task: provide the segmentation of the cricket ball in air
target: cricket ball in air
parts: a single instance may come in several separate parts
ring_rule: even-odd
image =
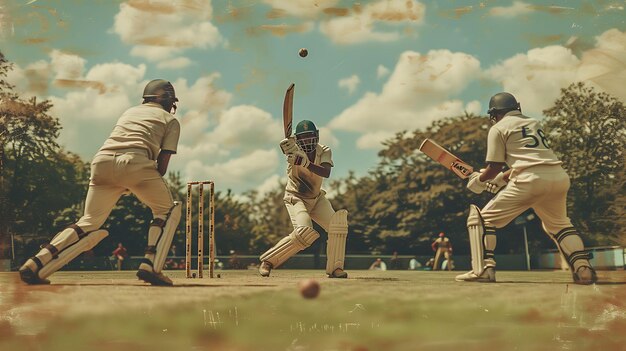
[[[302,296],[307,299],[311,299],[316,298],[319,294],[320,290],[320,286],[318,282],[316,280],[312,279],[303,279],[305,280],[301,280],[298,284],[298,287]]]
[[[301,48],[298,53],[300,57],[306,57],[308,54],[308,50],[305,48]]]

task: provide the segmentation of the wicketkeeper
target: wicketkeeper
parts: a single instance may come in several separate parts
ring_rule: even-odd
[[[172,285],[172,280],[160,273],[181,215],[180,204],[173,201],[170,191],[162,176],[166,173],[170,156],[176,153],[180,130],[180,124],[174,116],[177,99],[172,83],[158,78],[149,82],[144,89],[142,104],[128,109],[119,119],[109,137],[91,161],[91,174],[89,187],[85,202],[84,214],[78,221],[59,233],[34,256],[28,259],[19,271],[22,281],[28,284],[49,284],[48,277],[83,252],[91,249],[107,236],[109,232],[100,229],[108,217],[119,198],[129,190],[143,203],[151,208],[153,216],[148,233],[148,240],[144,258],[137,273],[139,278],[153,285]]]
[[[478,194],[486,190],[497,194],[482,210],[471,204],[467,221],[472,257],[472,270],[455,278],[459,281],[495,282],[496,262],[494,258],[494,250],[496,246],[496,229],[503,227],[529,208],[533,209],[542,222],[543,229],[552,238],[567,261],[575,283],[582,284],[594,284],[597,280],[596,273],[589,261],[591,257],[584,247],[583,242],[567,215],[566,206],[567,193],[570,186],[570,179],[557,158],[549,146],[544,130],[539,122],[522,114],[520,105],[513,95],[503,92],[495,95],[490,99],[488,113],[493,124],[488,134],[486,162],[486,168],[480,172],[474,172],[470,177],[466,188]],[[510,168],[505,172],[501,172],[506,165]]]
[[[269,276],[272,269],[278,267],[298,252],[310,246],[320,235],[313,227],[313,220],[328,232],[327,251],[327,261],[326,272],[330,278],[347,278],[347,273],[343,270],[344,266],[346,237],[348,232],[347,211],[343,210],[335,211],[330,202],[325,196],[325,191],[321,189],[323,178],[329,178],[333,166],[331,149],[318,143],[319,139],[319,132],[313,122],[304,119],[296,126],[295,139],[291,137],[283,140],[280,144],[281,149],[287,157],[287,168],[288,180],[285,191],[284,201],[294,227],[293,231],[260,257],[261,262],[259,273],[265,277]]]

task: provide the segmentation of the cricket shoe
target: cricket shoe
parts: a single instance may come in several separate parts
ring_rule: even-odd
[[[37,273],[33,272],[30,268],[24,267],[22,267],[19,271],[20,279],[25,283],[29,285],[43,285],[50,284],[50,281],[47,279],[40,278]]]
[[[327,276],[330,278],[347,278],[348,276],[348,274],[340,268],[336,268],[332,273]]]
[[[144,281],[152,285],[157,286],[173,286],[172,280],[163,274],[148,270],[144,269],[139,269],[136,275],[139,279]]]
[[[480,282],[496,282],[495,267],[487,266],[483,271],[481,275],[477,275],[472,271],[456,276],[455,279],[457,281]]]
[[[269,277],[272,269],[273,268],[272,264],[267,261],[263,261],[259,267],[259,274],[263,277]]]
[[[582,285],[589,285],[597,283],[597,276],[596,272],[592,267],[588,266],[580,266],[573,275],[574,283]]]

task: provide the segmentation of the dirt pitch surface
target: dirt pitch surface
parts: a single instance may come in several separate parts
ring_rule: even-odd
[[[626,273],[622,271],[600,272],[601,283],[591,286],[574,285],[568,272],[537,271],[529,272],[499,271],[496,284],[454,282],[454,276],[462,272],[398,271],[350,271],[348,280],[326,279],[322,271],[275,270],[270,278],[260,278],[254,270],[242,271],[219,271],[220,279],[185,279],[181,271],[165,272],[174,279],[175,287],[152,287],[139,282],[133,272],[59,272],[51,277],[52,286],[26,286],[20,282],[17,273],[0,273],[0,350],[147,350],[287,350],[291,351],[318,350],[435,350],[439,351],[530,350],[626,350]],[[303,278],[316,278],[321,284],[321,294],[315,299],[303,299],[297,289],[297,283]]]

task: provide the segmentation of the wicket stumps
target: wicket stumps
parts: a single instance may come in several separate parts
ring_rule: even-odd
[[[186,220],[186,249],[185,266],[187,278],[192,278],[191,267],[191,250],[193,234],[192,231],[192,187],[197,185],[198,191],[198,203],[197,234],[198,240],[197,273],[193,277],[202,278],[203,276],[204,242],[204,231],[203,227],[204,221],[204,185],[208,185],[209,189],[209,222],[208,239],[209,261],[209,278],[213,278],[214,272],[215,250],[214,231],[215,227],[214,204],[214,181],[192,181],[187,183]]]

